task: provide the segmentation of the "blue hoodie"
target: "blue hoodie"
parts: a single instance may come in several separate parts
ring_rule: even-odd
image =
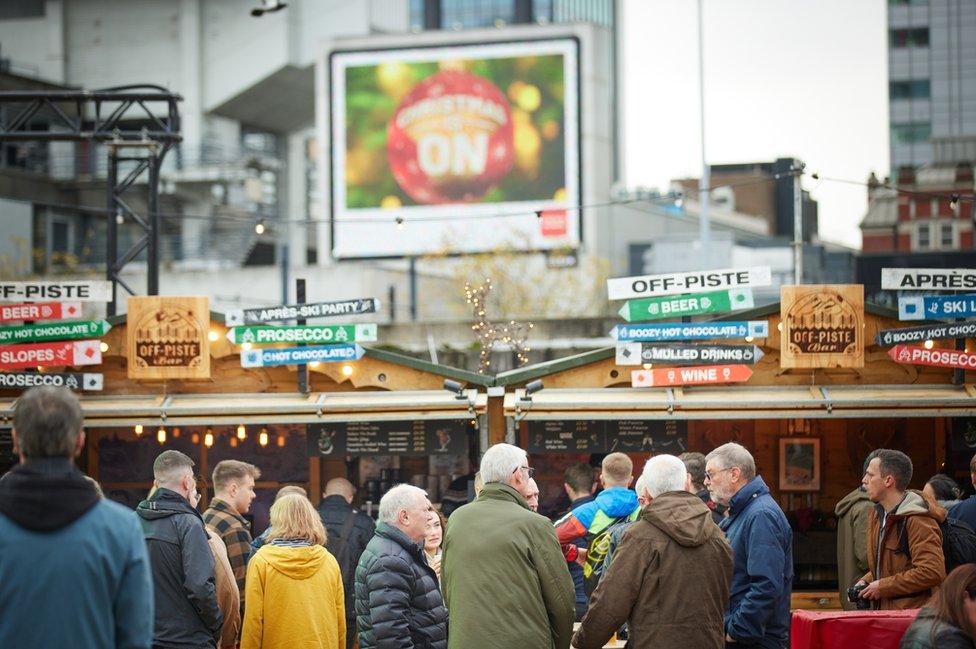
[[[567,561],[575,561],[578,548],[572,542],[589,534],[597,534],[617,519],[628,517],[636,512],[640,506],[635,492],[625,487],[611,487],[599,493],[595,499],[576,508],[555,523],[557,538],[562,545]]]

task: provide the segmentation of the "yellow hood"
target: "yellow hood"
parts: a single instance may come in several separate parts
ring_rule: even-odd
[[[328,553],[326,549],[319,545],[300,547],[282,547],[268,544],[262,547],[259,551],[257,556],[264,558],[273,569],[292,579],[300,580],[307,579],[315,575],[322,567],[326,560]]]

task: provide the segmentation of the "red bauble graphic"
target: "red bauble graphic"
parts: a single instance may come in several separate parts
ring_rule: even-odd
[[[492,82],[482,77],[462,71],[442,71],[422,81],[403,99],[388,127],[387,155],[392,173],[402,190],[415,201],[422,204],[436,204],[478,201],[508,174],[514,164],[513,130],[511,110],[507,98]]]

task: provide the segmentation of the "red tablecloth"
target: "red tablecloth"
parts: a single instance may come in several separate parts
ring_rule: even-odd
[[[871,611],[821,612],[798,610],[793,613],[791,628],[791,649],[845,649],[849,648],[868,649],[898,649],[901,638],[918,615],[918,609],[902,611]]]

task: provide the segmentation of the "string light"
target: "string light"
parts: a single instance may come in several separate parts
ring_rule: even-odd
[[[286,444],[286,439],[284,435],[279,435],[277,439],[277,446],[283,448]]]
[[[167,437],[165,428],[161,426],[157,432],[157,440],[160,444],[164,444],[166,441],[166,437]]]
[[[212,447],[214,443],[214,436],[211,429],[207,428],[204,438],[204,445],[208,448]]]
[[[179,438],[181,434],[181,431],[179,427],[174,427],[172,431],[172,434],[173,438]]]
[[[341,369],[342,374],[347,377],[352,375],[354,371],[353,365],[348,364],[344,364]]]
[[[101,343],[100,341],[100,351],[104,353],[108,351],[109,350],[109,346],[106,342],[102,341]]]
[[[934,346],[934,341],[932,340],[925,340],[923,344],[925,348],[931,350]]]
[[[249,342],[245,342],[241,344],[241,349],[247,351],[251,349],[252,349],[253,344]]]
[[[134,426],[134,433],[136,436],[140,436],[143,434],[144,430],[143,425],[139,424],[138,424]]]
[[[235,437],[231,437],[229,443],[230,447],[235,449],[238,445],[238,439]]]
[[[262,429],[259,434],[258,441],[260,446],[265,447],[268,445],[268,433],[266,429]]]
[[[246,427],[241,423],[236,430],[237,439],[242,440],[246,440]]]
[[[210,342],[216,342],[219,338],[219,333],[215,330],[210,330],[208,333],[208,338]]]
[[[198,433],[193,433],[191,436],[191,443],[195,445],[199,444],[200,440],[200,437]]]
[[[263,222],[264,221],[260,221],[254,226],[254,230],[256,234],[261,235],[265,233],[266,227]]]
[[[492,289],[491,278],[486,278],[483,284],[475,288],[466,282],[464,290],[466,303],[471,306],[476,321],[472,328],[479,340],[480,349],[479,362],[479,372],[485,374],[490,366],[490,355],[495,344],[499,342],[510,345],[514,348],[519,366],[525,365],[528,361],[527,353],[531,350],[525,343],[529,332],[533,327],[533,323],[519,323],[513,320],[504,325],[493,324],[487,316],[487,296]]]

